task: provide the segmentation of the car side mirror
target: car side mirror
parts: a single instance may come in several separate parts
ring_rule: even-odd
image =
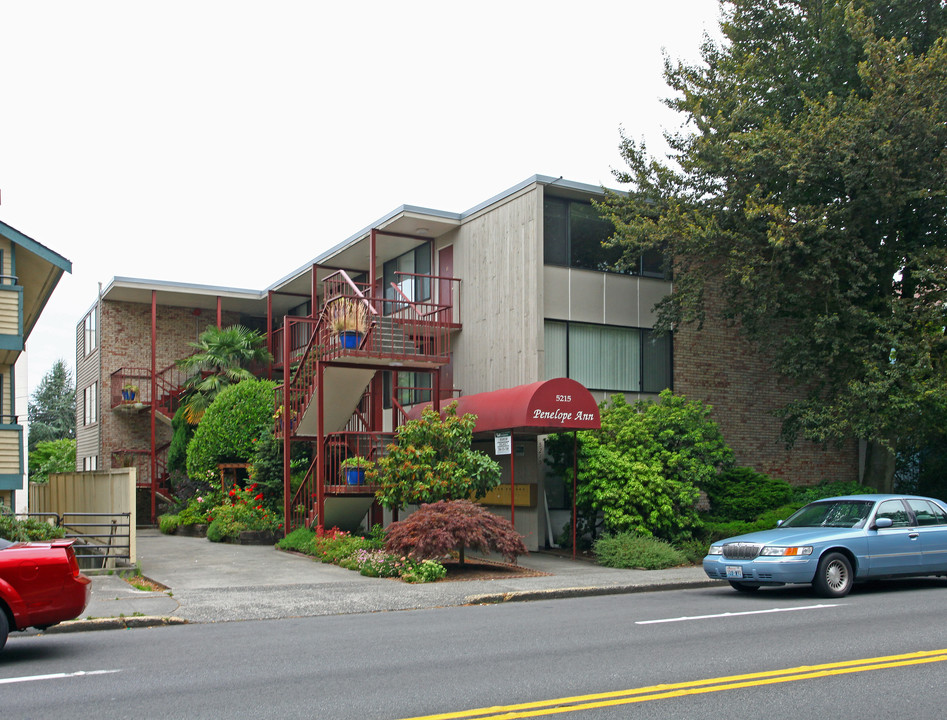
[[[892,526],[893,522],[891,518],[885,517],[876,519],[873,527],[876,529],[888,528]]]
[[[776,525],[776,527],[780,527],[783,523],[785,521],[781,520],[777,520]]]

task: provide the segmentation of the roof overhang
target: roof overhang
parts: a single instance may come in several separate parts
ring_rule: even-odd
[[[512,431],[520,435],[540,435],[567,431],[600,429],[601,425],[598,405],[589,391],[577,381],[565,377],[456,398],[458,415],[473,414],[477,416],[474,433],[479,434],[500,431]],[[419,419],[424,408],[432,406],[429,404],[412,408],[408,414],[409,419]]]

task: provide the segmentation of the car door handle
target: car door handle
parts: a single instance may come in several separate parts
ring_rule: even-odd
[[[911,533],[910,532],[908,537],[913,540],[913,539],[917,539],[919,537],[919,533],[915,532]]]

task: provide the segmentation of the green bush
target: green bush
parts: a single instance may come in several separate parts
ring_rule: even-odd
[[[173,534],[179,526],[179,519],[177,515],[170,515],[166,514],[159,516],[158,520],[160,532],[164,534]]]
[[[734,467],[723,471],[718,475],[705,483],[702,488],[707,493],[712,517],[749,521],[753,520],[766,511],[779,507],[793,500],[793,487],[784,480],[770,477],[746,467]]]
[[[407,572],[402,575],[402,580],[411,583],[419,583],[434,582],[441,579],[446,576],[447,572],[446,568],[439,562],[435,560],[427,559],[415,565],[414,569]]]
[[[801,507],[802,503],[790,503],[779,508],[767,511],[751,521],[735,520],[705,520],[702,537],[706,540],[708,544],[724,538],[742,534],[775,528],[779,520],[784,520]]]
[[[644,401],[629,405],[620,394],[610,397],[610,404],[601,403],[601,430],[579,432],[577,507],[580,527],[587,528],[592,536],[597,533],[599,519],[606,533],[630,531],[639,535],[650,535],[673,542],[691,537],[701,526],[695,506],[699,489],[732,463],[732,452],[725,443],[718,427],[710,418],[711,408],[665,390],[657,403]],[[573,467],[573,437],[569,434],[552,436],[546,444],[552,469],[571,487]]]
[[[311,530],[304,527],[296,529],[277,542],[277,547],[281,549],[303,553],[312,554],[315,537],[315,533]]]
[[[862,485],[855,481],[824,481],[815,486],[801,486],[794,489],[793,500],[801,506],[820,499],[837,496],[857,494],[876,494],[875,489]]]
[[[617,534],[605,535],[596,541],[593,549],[599,564],[607,567],[622,568],[634,568],[650,570],[670,568],[687,564],[687,558],[683,553],[666,542],[652,537],[643,537],[631,532],[622,532]]]
[[[234,486],[223,503],[212,508],[206,517],[212,522],[208,530],[208,539],[215,541],[236,539],[242,531],[275,531],[282,528],[281,518],[262,505],[263,497],[254,484],[245,489]],[[214,528],[213,537],[210,528]]]
[[[410,421],[399,427],[395,441],[366,474],[368,481],[379,486],[376,495],[380,504],[389,509],[453,499],[480,498],[500,484],[501,472],[499,464],[484,453],[471,449],[472,435],[477,416],[468,414],[457,417],[455,403],[451,403],[444,412],[443,417],[429,407],[424,410],[420,419]]]
[[[217,464],[222,463],[249,463],[253,457],[256,443],[260,437],[272,432],[273,418],[273,390],[275,382],[260,380],[246,380],[235,385],[228,386],[218,394],[206,411],[187,449],[187,469],[189,477],[199,479],[211,479],[217,476]]]
[[[13,542],[44,541],[65,537],[65,532],[63,528],[50,524],[43,519],[30,517],[19,519],[12,515],[0,512],[0,537]]]
[[[178,522],[179,526],[190,525],[207,524],[210,522],[208,517],[214,507],[218,506],[223,500],[223,493],[217,489],[204,494],[192,496],[186,504],[177,512]]]
[[[226,533],[224,524],[219,520],[214,520],[208,527],[206,536],[209,541],[214,542],[225,542],[228,538]]]

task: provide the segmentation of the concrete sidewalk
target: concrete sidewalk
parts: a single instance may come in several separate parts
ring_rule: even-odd
[[[720,584],[707,578],[700,566],[656,571],[618,570],[538,552],[520,559],[522,566],[549,574],[543,576],[420,584],[409,584],[390,579],[373,578],[297,555],[278,551],[271,546],[247,546],[213,543],[201,538],[166,536],[149,529],[139,531],[137,542],[141,574],[169,588],[162,592],[141,592],[113,574],[92,576],[92,598],[81,619],[50,628],[49,632],[190,622],[215,622],[343,614],[429,608],[484,603],[649,591]]]

